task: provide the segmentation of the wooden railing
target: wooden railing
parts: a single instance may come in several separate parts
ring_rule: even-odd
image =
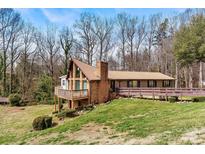
[[[55,87],[55,92],[54,92],[57,97],[58,95],[58,97],[70,100],[74,99],[87,98],[88,96],[88,91],[87,89],[81,90],[67,90],[63,89],[60,87]]]
[[[119,95],[130,96],[205,96],[205,88],[133,88],[135,87],[130,88],[124,87],[126,88],[122,88],[116,89],[116,91]]]

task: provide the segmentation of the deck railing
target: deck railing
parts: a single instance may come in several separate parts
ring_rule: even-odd
[[[87,89],[79,90],[67,90],[63,89],[60,87],[55,87],[55,92],[54,92],[57,97],[58,95],[58,97],[70,100],[75,99],[85,98],[88,97],[88,91]]]
[[[129,88],[125,87],[123,88],[119,88],[116,90],[119,95],[130,96],[205,96],[205,88],[139,88],[131,87]]]

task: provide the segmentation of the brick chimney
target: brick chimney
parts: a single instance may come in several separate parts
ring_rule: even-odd
[[[96,66],[96,75],[99,76],[101,80],[108,80],[108,63],[106,62],[101,61],[97,61]]]

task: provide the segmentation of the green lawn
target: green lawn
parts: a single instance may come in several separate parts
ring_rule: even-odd
[[[117,133],[109,137],[110,140],[115,139],[120,134],[126,133],[126,140],[137,138],[137,139],[146,138],[153,135],[157,136],[154,144],[166,144],[171,143],[181,137],[184,133],[205,127],[205,103],[201,102],[200,103],[178,104],[174,104],[163,102],[149,100],[129,99],[118,99],[120,100],[115,100],[108,104],[99,105],[97,108],[90,112],[76,118],[70,119],[66,119],[63,123],[54,118],[54,121],[59,122],[58,126],[42,131],[33,131],[31,126],[33,118],[39,115],[51,114],[53,106],[43,105],[25,107],[25,110],[22,110],[14,112],[12,107],[4,107],[0,106],[0,144],[83,144],[79,139],[68,137],[68,135],[81,130],[85,125],[90,124],[100,125],[108,127]],[[99,144],[99,142],[94,141],[89,144]]]

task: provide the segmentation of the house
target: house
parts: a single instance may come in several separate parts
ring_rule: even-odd
[[[55,96],[60,102],[60,99],[64,99],[68,101],[68,108],[76,108],[83,105],[99,103],[108,101],[110,94],[118,88],[125,87],[137,87],[141,88],[150,87],[174,87],[174,83],[175,79],[171,77],[158,72],[140,72],[118,71],[108,71],[108,63],[106,62],[99,61],[96,63],[96,67],[91,66],[87,64],[76,59],[72,59],[69,66],[69,71],[67,75],[60,77],[61,81],[61,87],[55,87]]]

